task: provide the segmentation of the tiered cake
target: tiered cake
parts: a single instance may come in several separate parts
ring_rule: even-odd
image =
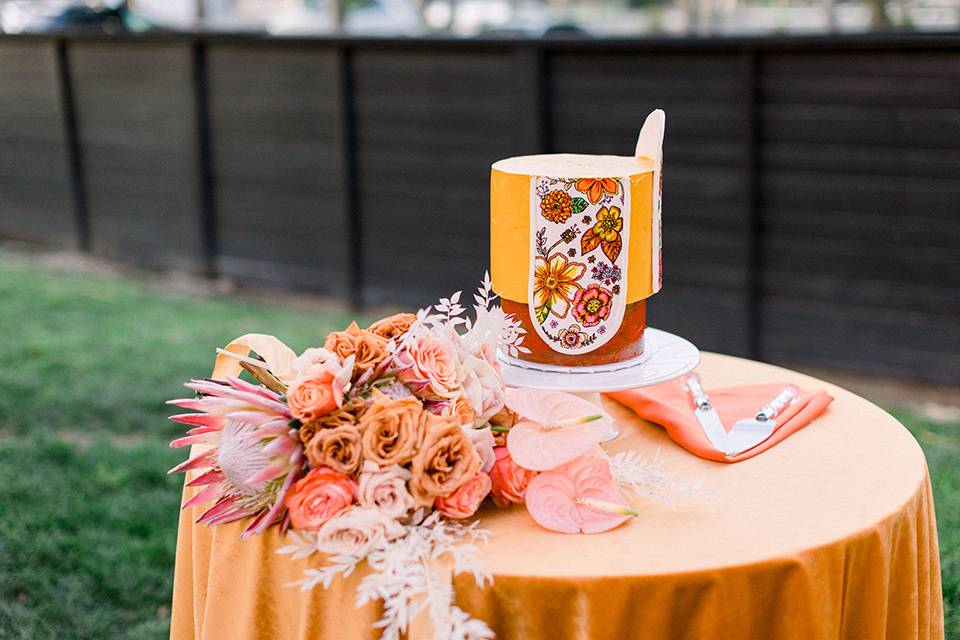
[[[516,157],[496,162],[491,169],[491,269],[494,290],[500,294],[503,311],[514,314],[527,332],[524,344],[531,352],[520,355],[522,360],[545,365],[588,366],[626,363],[642,356],[646,298],[657,292],[661,285],[660,172],[664,115],[658,109],[646,119],[634,157],[557,154]]]

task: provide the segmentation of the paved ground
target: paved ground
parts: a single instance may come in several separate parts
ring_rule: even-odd
[[[130,276],[160,290],[199,296],[216,296],[227,295],[263,302],[276,302],[319,311],[349,312],[349,304],[341,300],[316,295],[272,290],[239,284],[227,278],[212,280],[178,272],[161,272],[138,269],[74,252],[37,252],[28,247],[0,243],[0,261],[36,264],[50,269]],[[838,385],[883,406],[896,406],[921,410],[930,419],[947,422],[960,422],[960,385],[951,385],[919,380],[888,377],[794,363],[777,363]],[[367,316],[378,317],[398,311],[399,307],[382,306],[362,310]]]

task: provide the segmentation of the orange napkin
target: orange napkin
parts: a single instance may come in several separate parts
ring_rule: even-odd
[[[693,412],[693,403],[688,393],[683,390],[680,379],[654,386],[605,394],[635,411],[640,418],[664,426],[671,438],[681,446],[700,457],[721,462],[737,462],[754,456],[770,448],[807,424],[824,411],[833,399],[824,391],[803,391],[800,399],[782,411],[776,418],[777,425],[771,436],[756,447],[730,457],[713,447],[703,431]],[[728,432],[737,420],[755,417],[762,407],[776,397],[785,384],[768,384],[707,390],[707,394],[724,427]]]

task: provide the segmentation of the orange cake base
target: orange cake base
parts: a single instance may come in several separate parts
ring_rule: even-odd
[[[531,351],[522,355],[522,359],[526,361],[557,366],[590,366],[607,365],[626,361],[640,356],[643,352],[643,335],[645,328],[645,300],[640,300],[627,305],[621,327],[617,334],[605,344],[591,352],[576,354],[566,354],[559,352],[548,346],[533,328],[528,305],[510,300],[506,298],[501,298],[501,307],[505,313],[512,314],[526,332],[522,345]]]

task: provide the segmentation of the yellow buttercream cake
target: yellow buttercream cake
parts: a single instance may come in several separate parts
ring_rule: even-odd
[[[646,298],[658,291],[661,283],[660,182],[660,144],[662,140],[663,114],[658,110],[646,121],[635,156],[603,156],[564,154],[524,156],[500,160],[493,165],[491,179],[491,272],[494,290],[500,294],[503,310],[516,316],[527,333],[523,344],[531,351],[520,358],[540,364],[567,366],[610,365],[642,356]]]

